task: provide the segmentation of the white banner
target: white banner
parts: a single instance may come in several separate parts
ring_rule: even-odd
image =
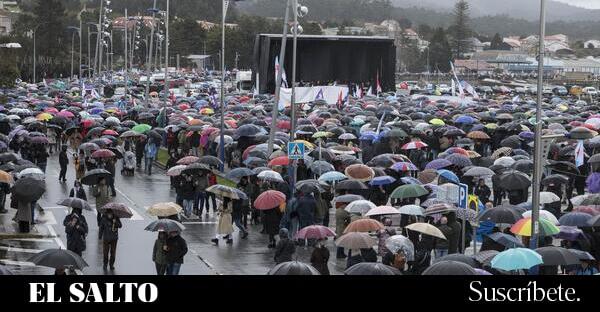
[[[295,88],[295,97],[296,103],[306,103],[315,101],[317,97],[321,98],[329,104],[336,104],[341,90],[343,99],[348,95],[349,89],[347,86],[316,86],[314,87],[299,87]],[[280,109],[291,105],[291,98],[292,88],[281,88],[280,95],[280,101],[279,105]]]

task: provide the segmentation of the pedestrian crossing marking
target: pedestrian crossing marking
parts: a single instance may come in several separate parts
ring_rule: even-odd
[[[292,160],[296,160],[303,159],[304,157],[305,146],[304,143],[300,142],[289,142],[288,145],[288,159]]]

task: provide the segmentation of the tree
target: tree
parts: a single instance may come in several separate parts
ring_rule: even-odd
[[[436,29],[434,33],[429,46],[430,52],[430,65],[432,68],[432,70],[438,70],[442,72],[448,72],[450,69],[450,62],[452,59],[452,55],[449,42],[446,33],[442,27]]]
[[[0,53],[0,89],[6,89],[14,87],[15,81],[19,76],[19,72],[16,65],[14,61],[14,55],[6,55],[9,54],[13,54],[10,52],[6,52]]]
[[[417,29],[417,31],[420,37],[425,40],[426,40],[430,41],[434,31],[429,25],[425,24],[420,24]]]
[[[206,42],[206,31],[193,19],[176,18],[173,22],[170,23],[170,38],[169,43],[171,55],[176,55],[178,54],[183,57],[193,54],[203,54],[203,49]],[[190,63],[187,59],[183,58],[182,66],[190,65]]]
[[[403,17],[402,17],[398,19],[398,23],[402,29],[412,28],[412,21],[410,19]]]
[[[468,40],[471,35],[471,30],[469,26],[469,4],[464,0],[459,0],[455,5],[453,13],[454,21],[451,32],[452,36],[453,49],[455,53],[455,58],[462,58],[464,54],[469,51],[470,47],[470,43]]]
[[[496,33],[493,38],[491,42],[490,49],[495,50],[500,50],[503,43],[503,40],[499,33]]]

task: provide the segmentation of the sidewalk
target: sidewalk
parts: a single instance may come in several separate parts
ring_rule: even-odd
[[[38,211],[35,214],[36,224],[31,227],[29,233],[19,233],[17,222],[12,220],[16,213],[16,209],[7,208],[8,212],[0,214],[0,240],[4,239],[23,238],[52,238],[56,237],[56,234],[47,224],[53,216],[49,214]]]

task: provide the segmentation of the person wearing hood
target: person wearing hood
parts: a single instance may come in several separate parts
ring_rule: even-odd
[[[440,258],[448,254],[448,240],[444,239],[436,238],[434,242],[435,245],[434,250],[436,259]],[[440,218],[439,224],[437,227],[442,233],[447,238],[452,235],[452,229],[448,225],[448,218],[444,216]]]
[[[317,203],[314,197],[310,194],[304,194],[300,193],[298,197],[299,197],[296,210],[297,210],[299,222],[299,230],[305,227],[315,224],[314,220],[315,216],[315,211]]]
[[[63,224],[65,227],[65,231],[67,235],[67,249],[81,256],[83,251],[85,251],[86,247],[86,237],[88,233],[88,226],[85,218],[82,214],[82,210],[78,208],[73,208],[71,213],[64,218]]]
[[[489,187],[485,184],[485,180],[483,179],[479,179],[478,183],[474,190],[474,194],[478,196],[482,203],[486,203],[488,202],[491,195],[491,191]]]
[[[99,235],[103,242],[103,269],[106,270],[107,266],[110,265],[110,269],[114,271],[114,265],[116,258],[116,250],[118,239],[118,232],[122,225],[120,219],[111,211],[113,210],[108,209],[103,213],[100,221],[99,230]]]
[[[60,166],[59,181],[66,182],[66,177],[67,169],[69,161],[67,154],[67,146],[62,146],[62,148],[59,154],[59,164]]]
[[[448,234],[447,238],[448,244],[448,254],[458,253],[459,249],[459,244],[461,237],[461,224],[457,221],[455,212],[450,212],[447,216],[448,223],[447,224],[451,230]]]
[[[188,251],[187,243],[183,237],[181,237],[180,233],[176,231],[173,231],[168,233],[166,252],[167,252],[166,256],[167,266],[166,271],[166,275],[179,275],[180,268],[184,261],[184,257]]]
[[[167,252],[168,248],[167,243],[168,234],[163,231],[159,231],[158,236],[154,244],[152,256],[152,260],[155,264],[157,275],[165,275],[167,268],[168,263],[167,260]]]
[[[287,229],[283,228],[279,230],[279,240],[276,245],[274,259],[277,265],[278,264],[283,262],[292,261],[292,257],[295,252],[296,248],[296,244],[288,237],[289,233]]]
[[[328,262],[330,255],[328,248],[324,244],[324,240],[319,240],[316,245],[311,255],[310,261],[312,266],[316,268],[320,273],[322,275],[330,275],[328,267]]]
[[[220,207],[218,211],[219,218],[218,220],[217,233],[215,238],[210,241],[217,245],[219,244],[219,235],[225,240],[227,244],[232,244],[233,242],[231,235],[234,231],[232,218],[233,206],[232,200],[230,198],[224,197]]]

